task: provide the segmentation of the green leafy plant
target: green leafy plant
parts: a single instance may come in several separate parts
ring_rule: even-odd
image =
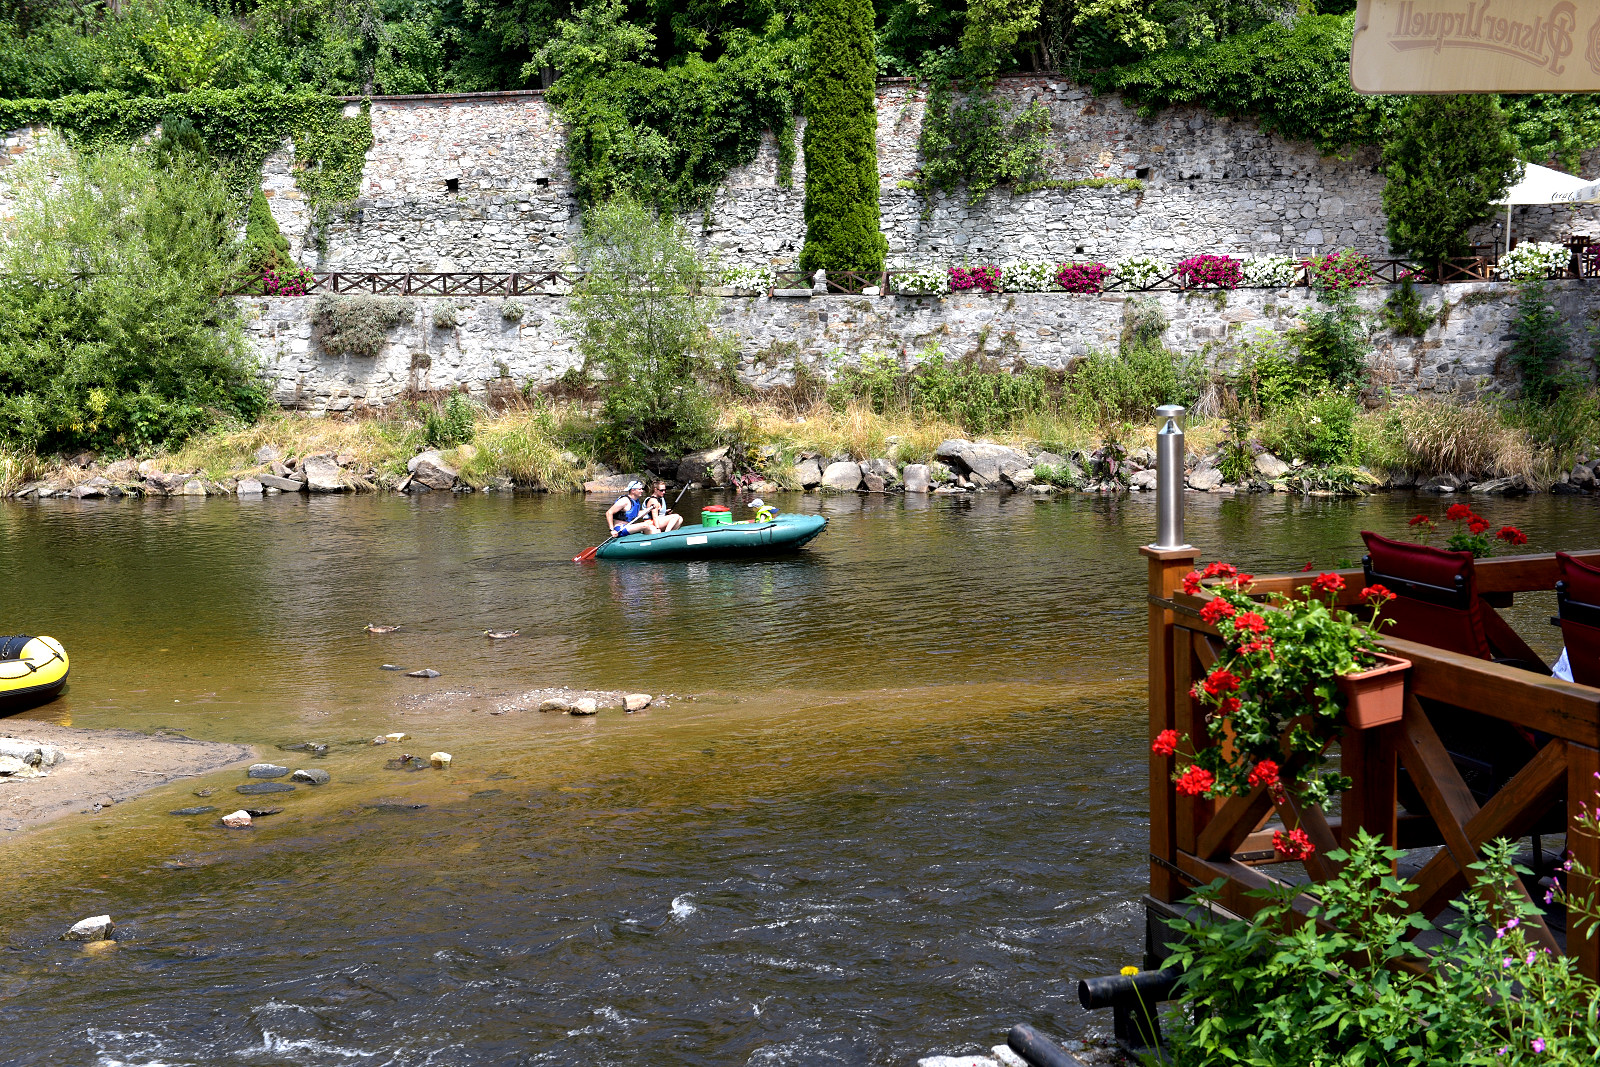
[[[1444,96],[1425,95],[1409,98],[1394,134],[1384,146],[1385,185],[1382,196],[1390,243],[1400,255],[1416,257],[1430,267],[1447,258],[1467,255],[1470,250],[1470,229],[1490,217],[1495,203],[1517,175],[1517,143],[1509,131],[1504,113],[1492,97],[1481,95]]]
[[[714,329],[716,302],[706,292],[715,276],[692,248],[687,232],[672,216],[658,215],[631,198],[619,197],[587,213],[577,258],[586,273],[573,291],[571,326],[584,361],[604,371],[597,441],[604,454],[634,468],[640,466],[645,455],[653,450],[680,453],[704,446],[712,433],[708,396],[699,376],[704,362],[718,349]]]
[[[1439,318],[1440,308],[1425,309],[1422,300],[1417,294],[1411,279],[1407,277],[1402,280],[1398,288],[1393,290],[1385,300],[1381,311],[1381,320],[1385,326],[1400,336],[1421,337]]]
[[[0,443],[33,451],[79,448],[130,451],[176,442],[220,420],[255,418],[270,402],[243,344],[238,313],[232,302],[219,297],[242,270],[242,254],[229,218],[227,191],[209,168],[176,159],[155,167],[147,152],[116,148],[81,156],[61,148],[42,151],[12,172],[16,208],[0,253]]]
[[[1302,461],[1317,467],[1336,466],[1354,463],[1358,442],[1355,426],[1359,405],[1354,398],[1341,391],[1325,389],[1316,393],[1296,397],[1280,404],[1262,430],[1263,443],[1273,452],[1283,458]]]
[[[1172,756],[1176,746],[1194,746],[1186,767],[1175,777],[1179,793],[1212,797],[1242,795],[1264,785],[1281,805],[1290,793],[1306,803],[1325,804],[1332,793],[1347,787],[1347,780],[1337,773],[1313,773],[1325,761],[1324,748],[1342,728],[1343,698],[1336,686],[1336,678],[1375,666],[1374,646],[1381,606],[1395,595],[1378,585],[1360,591],[1371,613],[1364,620],[1335,605],[1345,580],[1336,573],[1321,574],[1299,589],[1300,599],[1273,594],[1268,612],[1248,595],[1252,577],[1223,562],[1185,575],[1183,589],[1192,595],[1200,592],[1208,580],[1219,579],[1201,613],[1202,620],[1215,626],[1228,652],[1190,692],[1194,698],[1214,710],[1207,720],[1208,743],[1167,730],[1155,741],[1155,751]],[[1296,839],[1294,851],[1309,855],[1309,843]]]
[[[959,99],[948,77],[936,77],[930,87],[918,144],[920,162],[914,180],[908,183],[924,200],[924,217],[932,212],[934,193],[949,193],[964,183],[969,204],[977,204],[997,185],[1008,184],[1019,194],[1045,185],[1044,155],[1050,126],[1050,111],[1042,101],[1034,101],[1018,113],[996,95],[988,83],[975,84]]]
[[[1509,335],[1511,340],[1510,354],[1520,376],[1524,396],[1534,403],[1547,403],[1565,383],[1556,368],[1570,353],[1571,339],[1568,325],[1550,301],[1550,297],[1542,279],[1533,279],[1519,283],[1516,308]]]
[[[245,241],[247,262],[252,273],[282,272],[294,266],[290,254],[288,242],[283,236],[261,190],[257,189],[251,198],[246,225]]]
[[[1360,386],[1366,380],[1367,330],[1354,299],[1348,291],[1330,290],[1322,294],[1324,307],[1305,316],[1300,327],[1290,331],[1290,339],[1298,351],[1298,362],[1303,371],[1314,380],[1339,388]]]
[[[414,313],[412,301],[401,298],[366,296],[338,296],[326,295],[318,298],[313,306],[311,318],[312,338],[316,345],[330,355],[348,355],[365,358],[373,358],[380,354],[387,341],[389,330],[410,320]]]
[[[454,391],[449,394],[441,408],[433,407],[426,412],[423,429],[424,439],[430,448],[440,449],[470,442],[475,435],[476,409],[470,398],[463,391]]]
[[[809,70],[804,97],[806,124],[804,134],[806,239],[800,257],[801,270],[881,271],[888,245],[880,229],[879,187],[876,148],[876,69],[873,8],[869,0],[820,0],[812,6]]]

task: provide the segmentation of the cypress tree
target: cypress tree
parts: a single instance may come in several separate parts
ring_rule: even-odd
[[[247,220],[245,240],[248,263],[253,272],[281,271],[292,266],[288,241],[283,237],[261,190],[257,188],[251,201]]]
[[[804,136],[806,241],[800,257],[800,268],[876,272],[883,268],[888,243],[880,230],[879,190],[876,151],[874,12],[871,0],[816,0],[810,37],[810,68],[804,94],[806,125]]]
[[[1390,243],[1397,254],[1418,258],[1431,267],[1446,258],[1469,255],[1469,229],[1487,220],[1494,211],[1493,201],[1503,195],[1517,172],[1517,145],[1502,111],[1492,95],[1420,95],[1409,100],[1394,134],[1384,147],[1385,187],[1382,194]]]

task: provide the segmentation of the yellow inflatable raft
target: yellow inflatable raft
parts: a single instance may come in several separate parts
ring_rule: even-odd
[[[0,636],[0,714],[43,703],[58,694],[67,681],[69,662],[62,645],[50,636]]]

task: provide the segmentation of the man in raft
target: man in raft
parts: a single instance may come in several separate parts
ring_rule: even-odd
[[[643,532],[657,533],[661,530],[650,518],[643,504],[644,485],[638,481],[632,481],[628,485],[624,496],[618,498],[606,513],[606,524],[611,535],[619,537],[629,534]]]

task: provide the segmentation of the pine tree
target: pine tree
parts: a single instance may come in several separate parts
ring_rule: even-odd
[[[251,201],[247,221],[245,241],[249,266],[253,271],[262,272],[269,270],[280,272],[293,266],[288,243],[281,233],[261,190],[257,189]]]
[[[813,10],[813,24],[810,36],[810,67],[804,98],[806,125],[804,136],[806,241],[800,257],[800,268],[876,272],[883,268],[888,243],[881,232],[876,147],[874,16],[871,0],[818,0]]]
[[[1420,95],[1408,101],[1395,133],[1384,147],[1385,187],[1381,197],[1388,220],[1388,236],[1395,253],[1416,258],[1431,266],[1447,258],[1469,255],[1469,229],[1487,220],[1494,211],[1493,201],[1503,194],[1517,173],[1516,142],[1494,97],[1474,94],[1453,96]]]

